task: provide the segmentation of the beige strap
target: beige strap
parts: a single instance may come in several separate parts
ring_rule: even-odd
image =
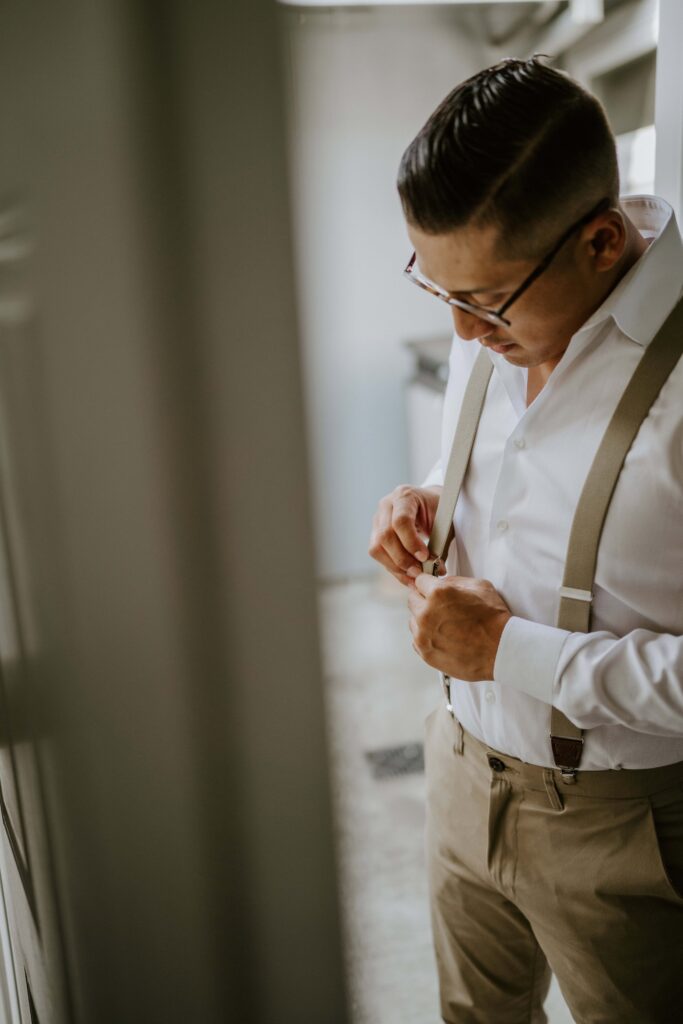
[[[473,366],[463,399],[439,501],[428,545],[429,552],[432,557],[422,565],[423,572],[437,576],[440,563],[445,560],[454,532],[453,520],[457,501],[469,462],[470,456],[485,400],[486,393],[493,368],[493,364],[486,350],[482,347]]]
[[[683,299],[674,308],[641,358],[617,406],[599,447],[581,492],[571,527],[556,626],[575,632],[590,632],[592,593],[600,538],[611,499],[625,459],[640,428],[655,400],[683,352]],[[564,781],[573,781],[573,774],[578,766],[582,750],[582,731],[553,706],[551,714],[551,741],[556,764],[563,769]]]
[[[641,358],[613,414],[582,489],[571,527],[556,626],[575,632],[590,632],[592,594],[599,542],[610,502],[626,456],[647,414],[683,352],[683,299],[671,312]],[[469,461],[493,367],[486,350],[482,348],[473,367],[464,397],[429,544],[432,559],[423,563],[423,571],[436,576],[453,537],[453,519],[456,505]],[[584,733],[556,708],[551,708],[551,744],[556,765],[560,768],[565,782],[572,782],[581,757]],[[442,674],[442,681],[450,706],[450,679]]]

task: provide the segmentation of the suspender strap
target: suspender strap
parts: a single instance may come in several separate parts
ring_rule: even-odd
[[[445,475],[443,487],[428,544],[428,550],[433,557],[422,565],[423,572],[437,576],[440,562],[444,561],[454,534],[453,523],[455,508],[467,468],[485,400],[486,393],[493,368],[492,362],[485,349],[481,348],[471,372],[464,396]]]
[[[627,454],[645,418],[683,352],[683,298],[674,308],[641,358],[613,414],[582,489],[571,527],[556,626],[575,632],[590,632],[592,595],[599,543],[609,505]],[[493,367],[486,350],[482,348],[473,367],[465,393],[449,459],[442,492],[428,546],[433,558],[423,564],[423,571],[435,575],[446,555],[454,533],[453,521],[456,504],[468,465]],[[553,706],[551,712],[551,744],[554,758],[565,782],[573,782],[582,754],[583,732]],[[450,707],[450,680],[442,674],[442,680]]]
[[[610,502],[626,457],[643,422],[683,351],[683,299],[674,308],[641,358],[618,404],[598,449],[582,490],[571,527],[556,626],[575,632],[590,632],[592,592],[600,539]],[[582,753],[582,731],[553,706],[551,714],[551,743],[556,766],[561,767],[564,781],[572,781]]]

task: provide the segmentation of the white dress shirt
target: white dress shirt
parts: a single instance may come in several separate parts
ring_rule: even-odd
[[[580,492],[610,418],[640,358],[680,296],[683,288],[683,246],[671,206],[657,197],[640,196],[621,199],[623,209],[644,237],[653,241],[590,319],[578,330],[539,395],[526,407],[527,370],[510,365],[502,354],[490,353],[494,367],[468,470],[455,513],[455,537],[446,564],[448,573],[491,580],[513,613],[502,634],[492,681],[452,681],[452,700],[456,716],[467,730],[489,745],[529,763],[554,766],[549,737],[551,704],[585,731],[580,770],[652,767],[683,760],[683,358],[655,401],[628,454],[611,501],[599,547],[590,633],[573,633],[555,627],[570,527]],[[439,460],[424,484],[442,483],[467,379],[481,345],[453,336]]]

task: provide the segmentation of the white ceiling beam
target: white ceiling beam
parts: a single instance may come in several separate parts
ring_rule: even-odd
[[[593,25],[598,24],[604,20],[604,0],[570,0],[569,13],[571,20],[578,25]]]
[[[593,27],[592,22],[576,21],[570,9],[564,9],[549,25],[544,31],[541,36],[536,38],[533,43],[533,49],[537,52],[542,52],[548,54],[552,57],[556,57],[572,47],[587,35]]]
[[[328,8],[332,7],[336,8],[360,6],[364,7],[395,6],[401,5],[408,6],[420,6],[424,4],[435,4],[455,6],[466,5],[468,6],[490,4],[492,0],[278,0],[281,4],[302,8]],[[519,3],[519,0],[496,0],[497,4]],[[525,0],[531,3],[544,3],[546,0]]]

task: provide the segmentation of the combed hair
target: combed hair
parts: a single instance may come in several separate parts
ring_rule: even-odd
[[[546,65],[538,53],[528,60],[508,58],[462,82],[445,97],[404,152],[399,167],[397,186],[407,221],[426,233],[439,234],[470,224],[496,226],[505,254],[522,259],[537,255],[560,225],[581,217],[605,195],[615,204],[619,194],[619,178],[614,138],[601,102],[566,74]]]

